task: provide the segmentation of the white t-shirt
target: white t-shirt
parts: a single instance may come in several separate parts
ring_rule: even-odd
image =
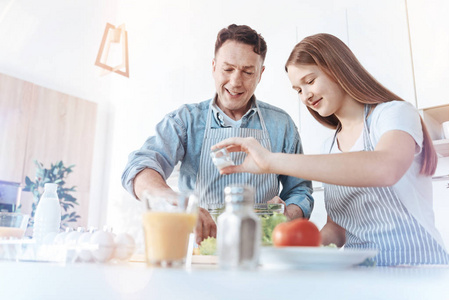
[[[418,110],[408,102],[402,101],[392,101],[377,105],[368,117],[369,130],[370,140],[375,148],[382,135],[388,131],[395,130],[399,130],[404,131],[411,135],[417,145],[414,160],[412,164],[405,174],[393,187],[402,202],[408,210],[425,229],[443,246],[442,239],[434,224],[433,201],[432,181],[430,176],[425,176],[420,174],[421,164],[421,152],[423,141],[423,133]],[[364,150],[363,137],[363,132],[350,151],[352,152]],[[323,153],[328,153],[332,143],[333,137],[324,143]],[[330,153],[341,153],[335,141]]]

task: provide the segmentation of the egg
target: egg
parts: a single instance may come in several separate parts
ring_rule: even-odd
[[[74,262],[76,261],[78,257],[77,248],[77,241],[80,236],[83,233],[76,231],[71,231],[66,234],[64,238],[65,242],[66,250],[66,261],[69,262]]]
[[[118,233],[114,240],[115,244],[114,258],[120,260],[124,261],[129,259],[133,254],[135,250],[136,247],[134,239],[130,234],[124,233]]]
[[[114,252],[114,238],[111,232],[101,231],[97,231],[92,234],[90,240],[90,244],[94,246],[98,246],[98,248],[91,251],[92,255],[96,261],[101,262],[105,262],[109,261],[112,257]]]
[[[80,250],[78,254],[78,256],[82,262],[90,262],[94,259],[93,258],[91,251],[91,245],[90,240],[92,236],[93,232],[83,232],[79,237],[77,241],[77,244]]]
[[[77,231],[72,231],[68,233],[67,233],[64,238],[65,244],[66,244],[72,247],[75,247],[77,243],[78,238],[80,237],[82,233]]]
[[[66,235],[70,232],[63,231],[65,232],[61,232],[57,234],[54,238],[54,244],[57,245],[64,245],[65,243],[65,239]]]

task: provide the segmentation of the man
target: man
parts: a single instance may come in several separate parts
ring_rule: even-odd
[[[212,72],[216,87],[216,94],[214,98],[200,103],[183,105],[177,110],[168,114],[156,127],[156,135],[149,137],[141,149],[130,154],[128,164],[122,176],[122,184],[132,194],[141,200],[143,191],[173,192],[166,182],[177,163],[181,162],[178,186],[180,190],[195,190],[200,198],[199,221],[195,230],[198,245],[207,236],[216,237],[216,226],[207,209],[215,209],[224,205],[223,192],[226,185],[233,184],[249,184],[256,189],[256,203],[286,203],[286,215],[291,219],[301,217],[309,218],[313,205],[311,182],[298,178],[273,174],[234,174],[222,177],[210,158],[210,150],[211,146],[228,137],[254,137],[267,148],[273,152],[302,153],[302,147],[298,131],[290,116],[281,109],[255,99],[254,92],[260,80],[265,67],[263,65],[267,49],[266,44],[262,36],[248,26],[232,24],[218,33],[215,48],[215,57],[212,62]],[[232,155],[237,165],[243,161],[245,154]],[[282,183],[283,190],[279,196],[279,183]]]

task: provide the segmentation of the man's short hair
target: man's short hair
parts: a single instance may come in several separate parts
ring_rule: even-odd
[[[232,24],[225,28],[219,31],[215,45],[215,56],[219,50],[224,43],[229,40],[234,41],[253,46],[254,52],[262,57],[262,61],[264,61],[266,54],[267,50],[267,46],[265,41],[263,37],[250,27],[246,25],[240,25]]]

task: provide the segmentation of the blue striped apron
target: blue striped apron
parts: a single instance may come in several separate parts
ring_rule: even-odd
[[[445,250],[407,210],[392,187],[354,187],[325,184],[324,196],[326,210],[333,221],[346,230],[346,241],[345,248],[356,248],[360,249],[373,248],[381,250],[374,259],[378,266],[430,264],[449,264],[449,255]],[[367,117],[369,106],[365,106],[365,119],[363,133],[364,151],[374,151],[370,138]],[[334,146],[339,127],[336,132],[330,149]]]
[[[261,143],[265,148],[271,151],[271,145],[268,132],[263,118],[256,100],[256,110],[259,116],[262,129],[238,128],[211,128],[212,110],[211,106],[209,109],[201,153],[199,166],[196,183],[196,190],[200,199],[200,206],[206,209],[214,209],[221,208],[224,204],[224,188],[231,184],[247,184],[254,187],[256,194],[256,203],[264,203],[278,195],[279,189],[279,182],[276,174],[255,174],[245,173],[224,175],[220,175],[210,156],[210,150],[211,146],[227,138],[234,137],[253,137]],[[230,153],[235,164],[241,164],[246,156],[244,152]]]

